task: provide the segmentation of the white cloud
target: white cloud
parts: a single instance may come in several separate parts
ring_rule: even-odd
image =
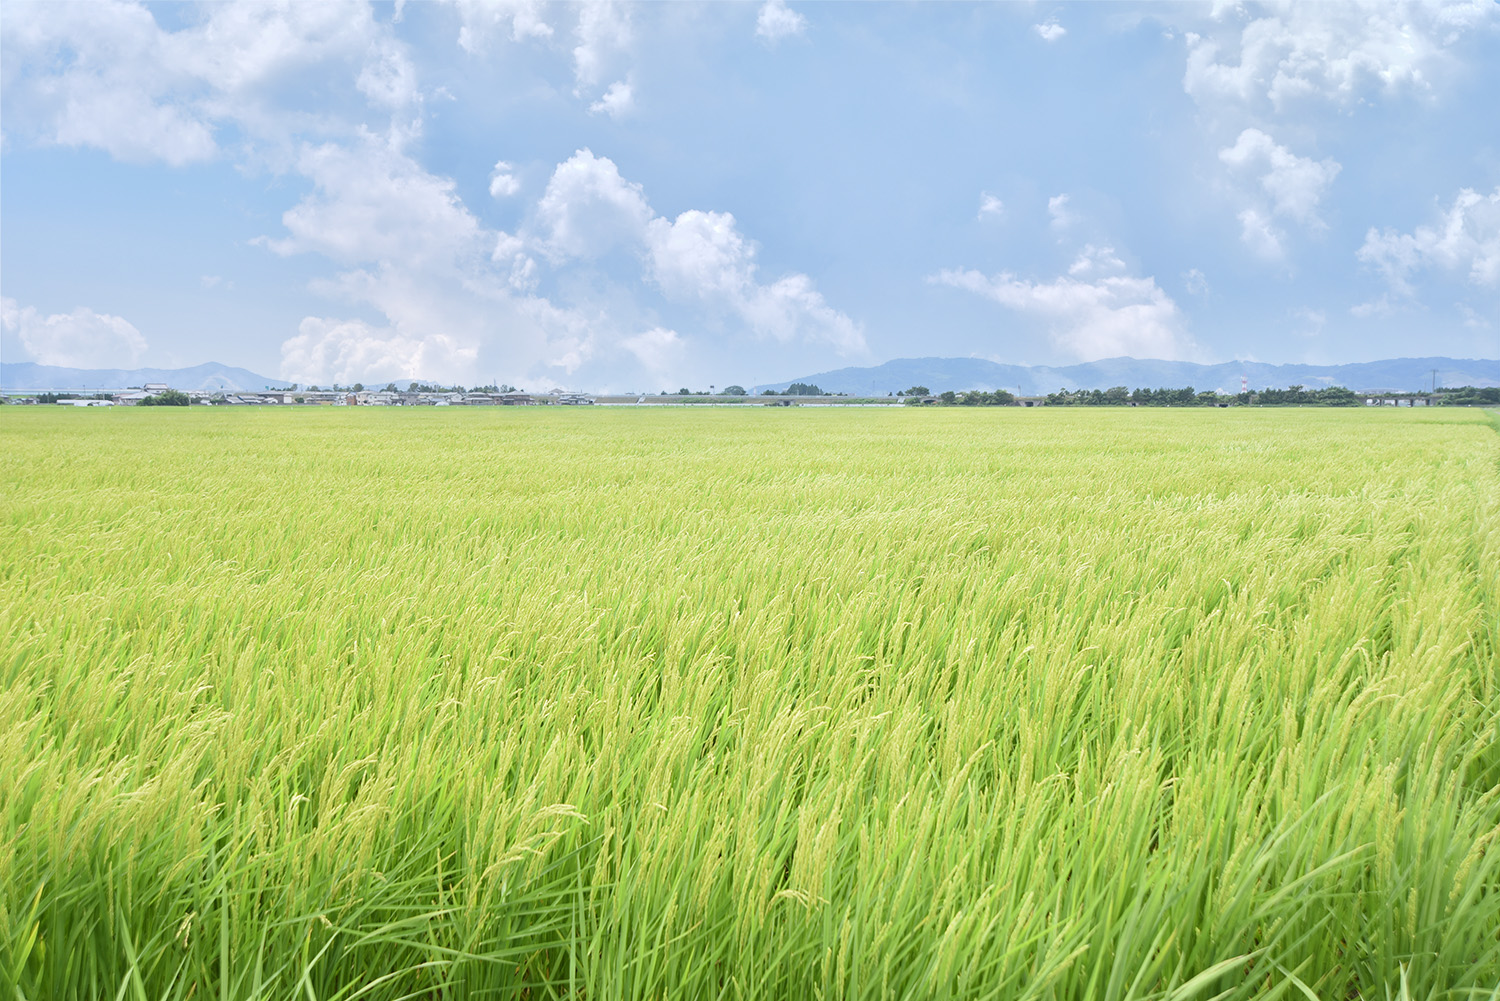
[[[1284,235],[1271,223],[1270,219],[1254,208],[1248,208],[1237,214],[1241,225],[1241,241],[1255,254],[1268,260],[1280,260],[1284,254],[1282,240]]]
[[[624,180],[613,162],[584,149],[557,167],[537,208],[536,219],[542,230],[541,247],[556,264],[572,258],[594,259],[618,248],[631,249],[643,255],[646,274],[669,299],[698,302],[739,318],[755,335],[785,341],[796,339],[828,343],[844,355],[864,350],[863,332],[849,317],[829,306],[806,275],[792,273],[766,285],[757,279],[756,247],[739,232],[732,214],[691,210],[681,213],[675,221],[655,216],[640,185]]]
[[[480,55],[487,47],[490,37],[507,29],[512,41],[520,42],[530,39],[547,39],[552,37],[553,30],[543,17],[543,5],[535,0],[455,0],[461,22],[457,43],[467,53]]]
[[[1411,280],[1414,273],[1427,267],[1450,272],[1464,272],[1467,282],[1483,288],[1500,288],[1500,186],[1487,197],[1468,188],[1461,189],[1449,210],[1442,212],[1437,226],[1418,226],[1409,234],[1390,229],[1379,231],[1372,227],[1368,230],[1364,243],[1356,253],[1358,259],[1381,273],[1394,293],[1407,297],[1415,295]]]
[[[634,37],[628,13],[624,7],[608,0],[594,0],[582,6],[575,32],[577,43],[573,51],[575,76],[579,90],[593,88],[601,81],[614,55],[629,48]]]
[[[673,330],[657,327],[626,339],[620,343],[646,368],[656,374],[670,372],[679,362],[685,347],[685,341]]]
[[[420,268],[445,263],[479,252],[481,237],[479,224],[458,199],[453,181],[427,173],[411,158],[379,137],[366,134],[355,147],[330,143],[304,148],[298,159],[298,170],[314,182],[315,190],[282,216],[289,235],[282,239],[262,239],[258,242],[283,255],[313,251],[346,263],[373,262],[401,262],[404,266]]]
[[[1387,294],[1369,302],[1358,304],[1350,308],[1351,315],[1361,318],[1380,317],[1388,316],[1394,311],[1389,295]]]
[[[390,109],[402,109],[417,99],[417,89],[415,69],[402,47],[392,39],[381,36],[370,46],[369,55],[356,80],[356,87],[372,104]]]
[[[361,321],[307,317],[299,324],[299,333],[282,344],[281,378],[305,384],[332,382],[349,383],[370,379],[423,378],[460,381],[468,377],[478,353],[472,346],[462,346],[446,335],[406,336],[388,328],[374,328]]]
[[[178,165],[214,158],[219,152],[217,134],[222,125],[233,124],[237,140],[284,145],[296,130],[338,130],[338,118],[327,109],[400,111],[418,101],[413,66],[388,26],[376,23],[365,3],[211,4],[200,21],[175,31],[163,30],[144,5],[115,4],[25,4],[9,6],[0,27],[1,62],[27,68],[26,74],[7,78],[4,94],[7,129],[45,142],[102,148],[120,160]],[[288,94],[318,93],[322,107],[315,111]]]
[[[524,240],[519,237],[501,230],[497,235],[495,246],[491,256],[492,261],[499,263],[508,263],[524,252],[526,244]]]
[[[590,105],[590,112],[595,113],[605,113],[613,118],[618,119],[626,115],[634,109],[633,89],[630,83],[623,81],[615,81],[601,98]]]
[[[1119,272],[1125,270],[1125,264],[1117,255],[1113,247],[1108,246],[1098,247],[1089,242],[1082,250],[1069,269],[1069,274],[1074,277],[1087,277],[1093,274],[1103,274]]]
[[[1189,294],[1196,295],[1206,295],[1210,290],[1209,282],[1203,272],[1195,267],[1182,274],[1184,285]]]
[[[1056,42],[1066,35],[1066,29],[1054,20],[1033,25],[1033,30],[1045,41],[1051,43]]]
[[[1319,161],[1297,156],[1286,147],[1279,145],[1266,133],[1254,128],[1247,128],[1241,132],[1235,144],[1220,151],[1219,159],[1233,169],[1254,171],[1259,174],[1260,186],[1269,198],[1275,214],[1285,216],[1311,228],[1319,228],[1323,225],[1316,212],[1320,200],[1340,171],[1341,165],[1330,158]]]
[[[1052,227],[1057,230],[1065,229],[1076,221],[1076,217],[1068,207],[1069,199],[1068,194],[1060,194],[1048,199],[1048,209]]]
[[[681,214],[675,222],[662,218],[652,219],[646,235],[652,277],[669,297],[721,296],[728,297],[739,295],[753,282],[754,250],[741,235],[731,214],[691,210]]]
[[[1182,318],[1174,301],[1150,277],[1108,276],[1089,281],[1064,276],[1045,283],[1024,280],[1003,272],[991,278],[972,270],[943,270],[930,281],[973,292],[1018,312],[1034,316],[1048,324],[1050,337],[1058,348],[1080,361],[1128,355],[1139,358],[1181,359],[1189,356],[1194,348],[1182,329]]]
[[[1427,93],[1452,60],[1446,49],[1466,32],[1498,20],[1494,3],[1476,3],[1443,6],[1383,0],[1359,2],[1284,5],[1240,25],[1247,8],[1228,5],[1214,9],[1214,23],[1204,27],[1205,34],[1187,32],[1188,59],[1184,78],[1184,90],[1206,107],[1231,100],[1253,105],[1264,99],[1278,109],[1299,99],[1316,99],[1344,106],[1359,101],[1368,91]]]
[[[806,27],[806,20],[804,16],[788,8],[783,0],[768,0],[760,9],[757,19],[756,30],[757,36],[773,44],[787,38],[803,34]]]
[[[546,231],[543,248],[554,259],[598,257],[619,245],[636,245],[653,214],[640,185],[625,181],[613,161],[606,157],[597,157],[585,147],[557,166],[537,207],[537,218]]]
[[[491,196],[497,199],[506,198],[517,194],[520,189],[520,182],[512,173],[512,165],[504,160],[496,162],[492,171],[489,189]]]
[[[69,314],[40,315],[34,307],[20,307],[16,300],[7,297],[0,301],[0,322],[6,330],[16,334],[25,350],[40,364],[81,368],[131,368],[138,364],[147,347],[147,342],[136,327],[120,316],[98,313],[87,307],[79,307]]]
[[[842,354],[856,353],[866,348],[862,331],[851,319],[830,307],[805,274],[791,274],[765,286],[756,280],[755,247],[740,234],[732,214],[691,210],[680,214],[674,222],[659,217],[650,222],[646,234],[651,276],[670,298],[702,300],[728,309],[745,320],[755,334],[783,341],[799,338],[827,342]]]
[[[982,192],[978,214],[978,218],[983,219],[987,217],[998,218],[1004,214],[1004,204],[1000,199],[986,192]]]

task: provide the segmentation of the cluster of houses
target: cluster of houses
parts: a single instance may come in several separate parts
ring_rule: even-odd
[[[200,402],[233,405],[311,405],[334,406],[498,406],[539,405],[555,403],[593,403],[592,399],[555,396],[538,396],[522,393],[436,392],[411,392],[374,390],[354,391],[269,390],[256,392],[218,393],[189,392],[194,403]]]
[[[517,392],[497,393],[467,392],[432,392],[316,390],[273,390],[255,391],[189,390],[184,392],[193,405],[408,406],[519,406],[542,405],[592,405],[596,401],[591,395],[569,393],[536,395]],[[109,394],[94,394],[93,398],[61,399],[58,403],[76,406],[132,406],[168,391],[170,387],[164,384],[148,384],[143,387]],[[37,396],[11,397],[11,403],[41,403]]]

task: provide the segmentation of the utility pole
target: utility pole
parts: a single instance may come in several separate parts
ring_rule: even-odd
[[[1431,370],[1432,376],[1432,388],[1431,393],[1435,396],[1435,386],[1437,369]]]

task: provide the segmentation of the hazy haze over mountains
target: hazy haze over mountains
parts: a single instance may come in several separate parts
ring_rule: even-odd
[[[1431,387],[1436,370],[1436,386],[1500,386],[1500,360],[1468,360],[1439,357],[1397,359],[1340,365],[1273,365],[1256,362],[1238,362],[1213,365],[1122,357],[1062,367],[1006,365],[975,358],[898,359],[873,367],[839,369],[753,387],[752,392],[784,389],[793,382],[811,383],[829,392],[881,396],[921,384],[934,392],[1002,389],[1027,395],[1040,395],[1060,389],[1082,389],[1184,387],[1238,393],[1243,376],[1252,390],[1303,385],[1313,389],[1336,384],[1358,391],[1417,391]],[[256,391],[268,388],[286,388],[291,384],[216,362],[183,369],[80,369],[19,363],[0,365],[0,390],[118,390],[157,381],[184,390]],[[412,380],[400,379],[396,384],[404,389]],[[386,385],[384,380],[370,383],[372,387]]]
[[[290,383],[256,374],[245,369],[212,362],[188,368],[88,369],[53,366],[24,362],[0,364],[0,389],[12,390],[87,389],[111,390],[142,386],[148,383],[163,383],[180,390],[256,391],[271,388],[288,388]]]
[[[1441,357],[1398,359],[1340,365],[1274,365],[1257,362],[1236,362],[1208,365],[1195,363],[1122,357],[1065,366],[1034,366],[1008,365],[975,358],[937,358],[897,359],[875,367],[845,368],[754,387],[754,391],[785,388],[792,382],[811,383],[828,392],[881,396],[915,386],[927,386],[932,392],[1003,389],[1023,395],[1040,395],[1062,389],[1083,389],[1185,387],[1238,393],[1243,376],[1251,390],[1303,385],[1313,389],[1337,384],[1358,391],[1417,391],[1431,387],[1436,369],[1436,386],[1500,386],[1500,360],[1464,360]]]

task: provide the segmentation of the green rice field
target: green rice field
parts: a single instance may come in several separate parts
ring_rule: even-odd
[[[9,407],[0,412],[0,978],[4,999],[879,999],[1500,999],[1500,435],[1483,411],[1024,409],[82,409]]]

